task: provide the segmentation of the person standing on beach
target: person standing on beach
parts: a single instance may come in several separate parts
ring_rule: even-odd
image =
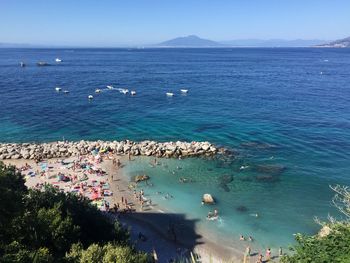
[[[266,256],[266,261],[270,261],[271,257],[271,250],[269,247],[266,251],[265,258]]]
[[[244,261],[242,262],[246,263],[249,262],[251,251],[251,250],[250,246],[247,246],[245,252],[244,257]]]
[[[263,263],[262,257],[263,258],[262,254],[259,254],[258,259],[256,262],[257,263]]]
[[[283,256],[283,252],[282,247],[279,247],[279,257]]]

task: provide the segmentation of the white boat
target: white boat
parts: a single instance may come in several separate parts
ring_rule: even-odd
[[[180,89],[181,93],[188,93],[188,90],[186,89],[181,89],[181,91]]]
[[[96,93],[100,93],[102,91],[100,89],[96,89],[95,92]]]
[[[23,67],[25,67],[26,66],[24,62],[20,62],[20,66]]]
[[[64,90],[63,93],[68,94],[70,92],[68,90]]]
[[[132,95],[136,95],[136,91],[131,91],[131,95],[134,96]]]
[[[130,93],[129,92],[129,90],[127,89],[121,89],[120,92],[124,94]]]
[[[88,97],[89,100],[93,99],[93,97],[94,96],[90,95]]]
[[[51,64],[47,64],[49,63],[43,61],[39,61],[38,63],[37,61],[37,66],[48,66]]]
[[[55,89],[58,93],[59,92],[62,90],[60,87],[56,87]]]
[[[54,60],[58,63],[62,62],[63,61],[59,58],[57,58]]]
[[[174,93],[168,92],[165,94],[170,97],[174,96]]]
[[[110,89],[114,89],[114,87],[110,85],[107,85],[107,88]]]

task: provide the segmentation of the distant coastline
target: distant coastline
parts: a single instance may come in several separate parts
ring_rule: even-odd
[[[313,39],[295,39],[291,40],[281,39],[242,39],[215,41],[199,37],[195,35],[188,35],[190,36],[178,37],[158,43],[153,44],[149,43],[130,45],[114,44],[116,45],[110,44],[103,46],[92,46],[70,45],[61,45],[39,44],[13,43],[0,43],[0,48],[141,48],[139,49],[148,48],[287,48],[310,47],[316,47],[324,45],[331,42],[329,40]]]

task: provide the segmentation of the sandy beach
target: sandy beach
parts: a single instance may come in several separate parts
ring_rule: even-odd
[[[26,180],[26,185],[31,188],[39,188],[48,183],[66,192],[73,192],[86,196],[103,212],[118,210],[116,214],[121,223],[130,228],[132,241],[137,249],[151,253],[156,252],[159,262],[168,262],[172,259],[190,258],[191,254],[198,258],[198,262],[242,262],[244,257],[245,244],[239,243],[234,247],[212,242],[206,237],[201,235],[196,228],[194,221],[186,218],[186,216],[173,213],[165,207],[161,207],[147,198],[147,189],[144,193],[136,192],[135,183],[128,180],[123,171],[123,166],[131,161],[133,157],[110,154],[101,154],[96,152],[87,155],[62,159],[55,158],[41,161],[37,163],[33,160],[18,159],[14,160],[4,160],[5,164],[11,164],[22,170]],[[245,262],[255,262],[259,254],[252,249],[251,258]]]

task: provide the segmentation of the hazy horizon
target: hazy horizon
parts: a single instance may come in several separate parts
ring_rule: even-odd
[[[0,20],[1,43],[8,43],[53,46],[107,47],[130,46],[145,46],[155,44],[181,36],[194,35],[219,42],[251,39],[268,40],[273,39],[294,40],[299,39],[312,40],[316,39],[325,41],[339,39],[346,37],[350,34],[346,25],[350,22],[347,10],[350,10],[350,1],[340,0],[335,4],[328,1],[310,1],[306,2],[299,0],[287,2],[280,2],[275,0],[261,1],[256,0],[248,1],[231,1],[225,0],[218,2],[203,0],[199,6],[195,0],[171,2],[166,2],[159,0],[150,1],[142,0],[126,2],[104,1],[103,4],[92,0],[71,2],[67,0],[57,1],[47,1],[3,0],[0,4],[1,15]]]

